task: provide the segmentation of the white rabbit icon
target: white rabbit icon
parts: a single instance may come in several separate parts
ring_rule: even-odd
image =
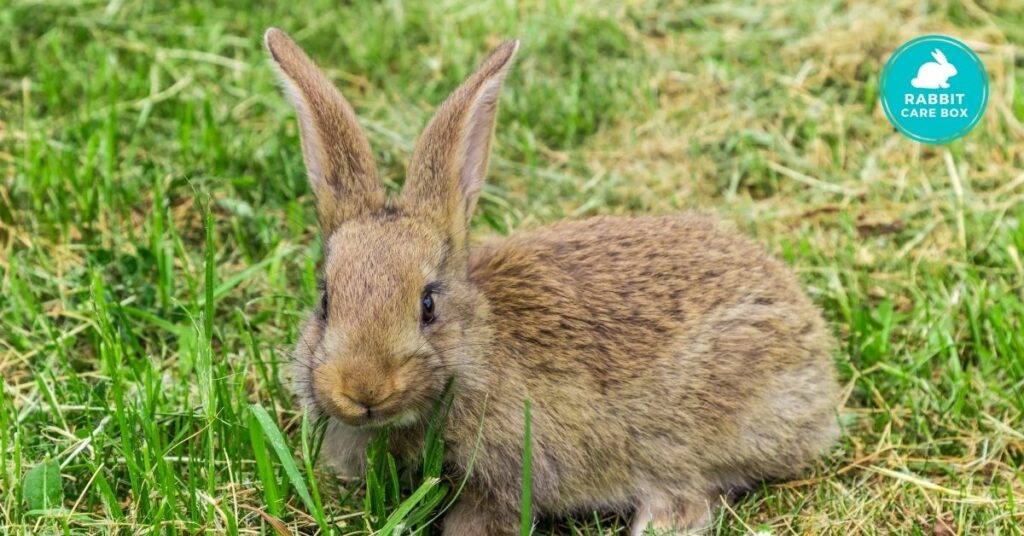
[[[916,77],[911,80],[911,85],[916,88],[923,89],[928,89],[949,88],[948,79],[956,75],[958,71],[954,65],[950,63],[942,52],[936,48],[931,54],[936,61],[934,62],[927,62],[920,66]]]

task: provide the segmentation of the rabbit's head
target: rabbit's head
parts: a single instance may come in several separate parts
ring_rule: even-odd
[[[402,195],[388,202],[379,180],[371,149],[350,105],[294,41],[273,27],[264,37],[290,101],[296,108],[305,164],[314,194],[323,235],[324,257],[320,303],[303,328],[296,350],[296,386],[306,405],[352,425],[409,424],[428,412],[451,376],[471,366],[465,357],[486,329],[481,320],[487,306],[468,280],[467,236],[470,218],[482,187],[495,120],[499,90],[519,42],[503,43],[442,105],[427,126],[412,155]]]

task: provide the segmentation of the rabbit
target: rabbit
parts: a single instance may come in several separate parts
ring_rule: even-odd
[[[561,222],[486,242],[470,242],[470,222],[486,176],[500,90],[520,43],[514,39],[499,46],[438,109],[415,146],[401,193],[387,201],[367,139],[351,107],[302,49],[281,30],[270,28],[264,40],[298,118],[303,157],[316,202],[324,249],[320,302],[302,326],[294,352],[294,390],[311,413],[329,417],[322,455],[341,474],[360,475],[366,444],[386,425],[395,456],[414,465],[432,408],[445,392],[451,399],[444,433],[446,470],[465,487],[442,521],[445,536],[518,535],[525,399],[532,403],[532,491],[535,519],[596,511],[633,515],[632,532],[698,530],[709,525],[720,502],[765,480],[792,477],[814,462],[837,440],[837,381],[829,329],[790,271],[751,240],[697,212],[658,217],[605,217]]]
[[[919,67],[917,76],[911,80],[911,85],[916,88],[923,89],[928,89],[949,88],[948,79],[958,74],[958,72],[955,66],[949,62],[945,56],[937,47],[931,54],[936,61],[934,62],[926,62]]]

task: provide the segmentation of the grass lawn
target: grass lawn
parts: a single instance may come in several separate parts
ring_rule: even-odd
[[[841,341],[835,356],[845,387],[842,443],[802,481],[769,484],[718,514],[715,534],[1020,534],[1024,515],[1024,1],[744,2],[631,1],[619,6],[594,0],[495,4],[457,0],[425,2],[283,2],[255,7],[243,2],[147,2],[132,0],[6,0],[0,11],[0,534],[185,532],[365,534],[380,527],[403,499],[377,485],[366,500],[362,481],[343,481],[312,465],[316,428],[302,419],[282,377],[301,318],[315,303],[320,245],[293,112],[278,90],[260,38],[269,24],[289,31],[329,73],[363,119],[389,190],[397,191],[415,138],[433,110],[491,48],[508,36],[524,43],[505,86],[489,180],[474,222],[478,236],[502,234],[560,219],[612,213],[667,214],[692,207],[716,214],[756,237],[795,269]],[[958,36],[980,53],[992,83],[987,116],[966,138],[944,146],[921,146],[890,127],[878,101],[878,76],[889,54],[904,41],[927,32]],[[628,521],[599,514],[542,523],[539,534],[622,534]]]

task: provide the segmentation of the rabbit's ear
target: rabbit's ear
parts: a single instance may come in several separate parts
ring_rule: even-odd
[[[464,240],[470,218],[483,186],[497,112],[499,92],[520,42],[511,39],[495,49],[470,77],[448,97],[428,124],[417,145],[411,160],[402,197],[403,205],[427,217],[440,226],[450,239],[460,245]]]
[[[322,228],[327,235],[344,221],[380,210],[384,206],[385,198],[369,143],[358,122],[351,106],[299,46],[285,32],[271,27],[265,34],[266,47],[273,59],[288,98],[296,109],[305,164],[317,201],[317,207]]]
[[[935,49],[931,54],[934,59],[940,64],[944,64],[948,63],[946,58],[942,52],[938,49]]]

